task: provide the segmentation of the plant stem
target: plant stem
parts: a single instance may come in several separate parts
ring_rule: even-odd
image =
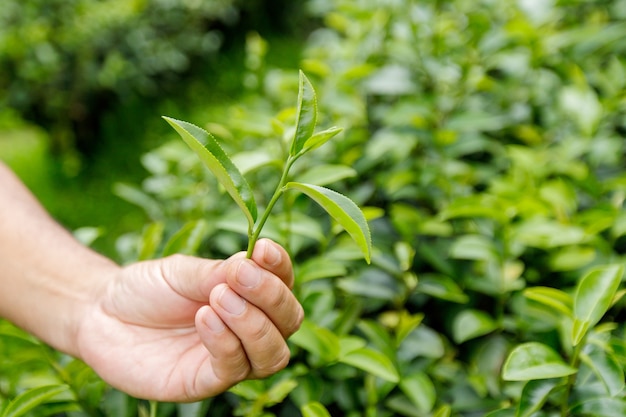
[[[569,414],[569,398],[577,377],[577,373],[575,373],[566,377],[567,379],[565,391],[563,397],[561,404],[561,417],[567,417]],[[571,366],[577,369],[579,368],[580,357],[580,353],[582,348],[585,344],[586,336],[574,348],[570,362]]]
[[[254,231],[248,236],[249,240],[248,241],[247,258],[251,259],[254,247],[267,220],[273,208],[284,192],[283,188],[287,181],[288,173],[297,157],[290,156],[287,160],[277,186],[260,219],[256,225]]]
[[[150,414],[149,412],[150,417],[156,417],[157,415],[158,402],[156,401],[151,401],[153,400],[149,401],[150,407]]]

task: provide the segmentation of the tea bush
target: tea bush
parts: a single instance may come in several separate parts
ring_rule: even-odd
[[[247,31],[255,29],[255,25],[267,30],[260,22],[270,19],[276,32],[280,32],[280,18],[270,18],[265,1],[245,2],[234,0],[186,1],[151,0],[144,1],[94,0],[48,1],[33,0],[29,1],[6,0],[0,11],[0,103],[27,120],[44,128],[50,133],[53,148],[59,152],[73,152],[75,148],[84,153],[92,153],[103,138],[107,114],[117,107],[137,99],[145,106],[170,93],[177,83],[203,71],[223,45],[234,42],[231,38],[242,39]],[[285,6],[281,9],[286,13],[297,8]]]
[[[324,25],[311,33],[300,65],[318,91],[321,128],[335,125],[345,128],[341,135],[301,161],[294,175],[300,180],[337,189],[363,207],[372,231],[373,263],[367,266],[346,234],[304,198],[286,199],[264,232],[287,247],[296,265],[296,291],[307,316],[301,330],[291,338],[292,360],[287,369],[269,379],[243,382],[221,396],[193,405],[159,404],[158,415],[265,416],[529,416],[626,416],[624,377],[626,365],[623,283],[626,219],[623,208],[626,195],[624,128],[626,64],[622,58],[626,43],[626,2],[467,0],[417,2],[394,0],[310,0],[306,10]],[[158,256],[174,251],[218,258],[245,248],[246,222],[227,199],[215,197],[224,191],[182,142],[172,136],[172,141],[148,153],[140,160],[150,173],[142,184],[118,184],[115,193],[145,209],[152,221],[142,230],[118,239],[120,255],[124,262]],[[238,105],[195,115],[194,121],[216,135],[264,204],[292,131],[297,70],[269,69],[253,72],[261,87]],[[0,363],[0,387],[4,404],[27,387],[64,383],[70,387],[33,415],[47,415],[56,407],[73,407],[91,415],[146,415],[149,406],[105,387],[83,366],[48,350],[9,327],[1,332],[0,347],[22,363],[17,373],[15,360]]]

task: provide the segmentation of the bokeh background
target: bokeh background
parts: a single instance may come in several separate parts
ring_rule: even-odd
[[[363,208],[373,235],[372,265],[365,264],[353,242],[319,208],[298,197],[285,198],[268,225],[266,233],[288,247],[296,267],[296,293],[308,316],[301,330],[289,341],[293,359],[288,368],[268,380],[244,382],[223,395],[196,404],[148,404],[109,388],[82,363],[52,350],[5,322],[0,322],[0,411],[43,386],[36,406],[16,416],[263,416],[554,417],[577,416],[610,417],[625,415],[626,334],[623,277],[626,243],[626,0],[252,0],[2,0],[0,7],[0,158],[15,170],[54,216],[88,245],[122,263],[178,252],[220,258],[245,248],[245,222],[218,184],[160,116],[165,115],[192,122],[212,132],[248,179],[262,207],[277,180],[276,161],[283,160],[295,113],[299,69],[306,73],[318,94],[318,130],[338,125],[344,132],[299,162],[293,176],[343,192]]]

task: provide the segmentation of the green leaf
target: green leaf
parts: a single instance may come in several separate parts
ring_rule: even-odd
[[[163,117],[177,132],[187,144],[199,157],[205,165],[216,177],[220,183],[231,196],[244,213],[248,221],[250,228],[252,228],[257,218],[257,208],[251,188],[239,170],[229,158],[214,137],[204,130],[190,123],[163,116]]]
[[[397,370],[391,360],[386,356],[379,352],[369,348],[365,347],[352,351],[338,359],[339,361],[372,374],[390,382],[397,383],[399,380],[399,375]]]
[[[505,408],[507,409],[502,409],[491,412],[485,415],[484,417],[516,417],[516,410],[513,408]]]
[[[591,400],[580,403],[571,408],[570,415],[579,415],[603,417],[622,417],[626,416],[626,400],[623,398],[613,398],[607,397],[605,398],[595,398]]]
[[[571,317],[573,313],[573,301],[570,295],[560,290],[549,287],[532,287],[524,290],[523,295],[529,299],[549,307],[557,312],[565,315]]]
[[[455,281],[447,276],[439,274],[424,274],[420,275],[417,287],[417,291],[434,297],[453,302],[463,304],[468,302],[469,298],[458,285]]]
[[[150,224],[144,228],[140,241],[138,260],[145,260],[154,258],[157,250],[161,243],[165,226],[163,222],[159,221]]]
[[[484,261],[495,260],[499,258],[498,252],[494,245],[493,240],[481,235],[465,235],[457,239],[450,248],[450,257],[457,259],[482,260]]]
[[[296,275],[299,283],[303,283],[319,279],[344,276],[347,274],[347,269],[345,263],[328,259],[322,259],[322,257],[315,257],[305,262],[299,266],[298,271]]]
[[[289,340],[303,349],[319,357],[324,361],[328,363],[333,362],[338,358],[340,351],[340,345],[339,338],[329,330],[315,324],[310,321],[305,319],[300,328],[295,334],[291,336]]]
[[[369,227],[366,219],[363,213],[357,205],[347,197],[337,192],[324,187],[296,182],[289,182],[283,187],[287,190],[291,189],[300,191],[307,195],[319,204],[323,208],[347,231],[357,244],[361,250],[367,263],[371,263],[371,237]]]
[[[427,413],[431,411],[435,404],[436,398],[436,390],[430,378],[424,372],[419,372],[403,378],[401,379],[399,386],[404,393],[420,411]]]
[[[113,193],[128,202],[142,208],[151,220],[159,220],[165,218],[159,203],[154,199],[136,187],[128,184],[118,182],[113,185]]]
[[[580,356],[581,360],[591,369],[596,376],[604,385],[608,394],[613,397],[617,395],[624,390],[625,385],[624,376],[624,370],[614,355],[609,352],[594,346],[589,354],[583,352]]]
[[[516,417],[529,417],[542,408],[548,397],[554,390],[558,386],[563,383],[561,379],[544,379],[542,380],[532,380],[527,382],[524,386],[518,405]]]
[[[313,150],[321,146],[335,136],[340,133],[343,129],[338,127],[332,127],[325,130],[314,134],[305,142],[303,147],[303,151],[306,152]]]
[[[572,331],[572,338],[574,345],[580,343],[590,328],[597,324],[611,306],[612,302],[621,282],[624,270],[623,265],[611,265],[603,267],[595,268],[583,277],[579,282],[577,286],[574,298],[574,325]]]
[[[502,374],[502,378],[507,381],[524,381],[540,379],[546,379],[562,377],[576,373],[576,369],[566,364],[560,356],[550,347],[537,342],[530,342],[516,346],[512,351],[504,363]]]
[[[359,337],[355,336],[343,336],[339,338],[340,346],[340,356],[344,356],[352,352],[360,349],[366,346],[367,342],[363,339]]]
[[[343,165],[335,165],[328,164],[324,165],[319,165],[314,167],[302,174],[298,176],[299,182],[308,183],[320,186],[322,186],[336,182],[350,177],[354,177],[358,174],[353,168]]]
[[[450,406],[446,404],[445,404],[441,406],[435,412],[432,416],[433,417],[449,417],[452,415],[452,411]]]
[[[331,414],[327,410],[321,403],[317,402],[310,402],[301,407],[301,412],[304,417],[331,417]]]
[[[266,166],[276,165],[276,167],[281,167],[281,162],[268,153],[261,150],[255,150],[253,151],[249,151],[237,153],[238,154],[232,156],[231,160],[238,168],[242,174],[245,174]]]
[[[272,406],[282,402],[287,396],[292,391],[297,387],[298,383],[295,379],[285,379],[275,384],[266,392],[265,397],[265,406]]]
[[[47,385],[31,389],[19,395],[8,404],[1,417],[18,417],[26,414],[31,410],[40,405],[45,403],[50,399],[58,395],[69,391],[69,387],[66,385]]]
[[[317,104],[315,92],[311,83],[301,70],[299,73],[299,90],[295,134],[291,145],[290,154],[292,156],[300,155],[307,150],[304,149],[305,144],[313,135],[315,127],[317,115]]]
[[[477,310],[464,310],[455,317],[453,324],[453,337],[456,343],[462,343],[466,341],[489,333],[497,329],[497,324],[489,315],[484,312]]]
[[[163,252],[163,256],[168,256],[176,253],[190,255],[195,255],[198,248],[206,234],[209,228],[208,223],[204,220],[200,219],[188,222],[168,240]]]

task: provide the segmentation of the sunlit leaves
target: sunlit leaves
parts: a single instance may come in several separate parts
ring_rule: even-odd
[[[388,381],[393,382],[398,382],[399,378],[399,375],[397,370],[389,357],[375,350],[365,347],[352,351],[340,357],[339,361],[365,371]]]
[[[528,381],[524,386],[520,399],[516,416],[521,417],[531,417],[535,412],[540,410],[547,400],[549,395],[558,387],[563,385],[562,379],[543,379]]]
[[[602,317],[610,307],[619,286],[623,275],[624,269],[623,265],[611,265],[605,267],[594,269],[581,279],[577,287],[574,299],[574,324],[572,337],[575,345],[580,343],[591,326],[595,325]]]
[[[331,417],[331,414],[327,410],[321,403],[317,402],[311,402],[302,406],[301,410],[303,417]]]
[[[477,310],[465,309],[455,317],[453,324],[453,336],[456,343],[462,343],[466,341],[489,333],[493,331],[498,327],[497,324],[487,313]]]
[[[187,144],[198,156],[208,169],[212,172],[242,210],[248,220],[251,229],[257,219],[257,208],[252,191],[248,183],[238,169],[224,151],[217,141],[206,131],[190,123],[178,120],[168,117],[163,117],[177,132]]]
[[[290,182],[285,185],[285,190],[297,190],[307,195],[315,201],[322,207],[350,234],[359,247],[368,263],[370,262],[371,256],[371,237],[368,223],[359,207],[351,200],[342,194],[324,187],[296,182]]]
[[[36,407],[51,400],[61,394],[69,392],[70,388],[66,385],[44,385],[29,390],[19,395],[8,404],[0,416],[3,417],[17,417],[25,415],[30,411]]]
[[[436,390],[434,385],[428,376],[425,373],[419,372],[402,378],[402,379],[399,385],[401,389],[419,410],[423,412],[430,412],[435,404],[436,398]]]
[[[502,378],[507,381],[527,381],[531,380],[555,378],[570,375],[577,372],[577,369],[572,367],[564,362],[563,358],[549,346],[536,342],[529,342],[516,346],[510,354],[504,364],[502,374]]]
[[[524,292],[524,296],[534,301],[544,305],[557,312],[566,316],[571,316],[573,311],[573,301],[570,295],[558,289],[547,287],[533,287],[525,290]]]
[[[317,119],[317,101],[314,89],[307,77],[300,70],[300,75],[296,125],[295,134],[291,145],[290,154],[294,156],[298,155],[304,148],[306,143],[313,135]]]

